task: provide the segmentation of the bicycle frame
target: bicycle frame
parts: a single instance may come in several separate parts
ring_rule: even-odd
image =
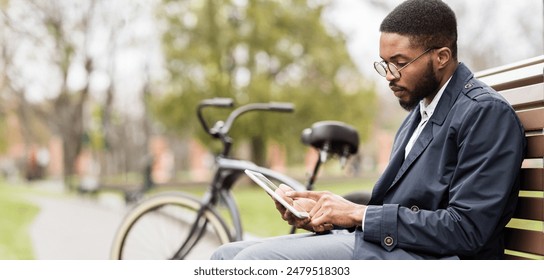
[[[286,175],[268,168],[259,166],[251,161],[236,159],[229,156],[233,142],[229,135],[229,131],[235,120],[241,115],[251,111],[261,111],[292,112],[294,107],[289,103],[253,103],[242,106],[232,111],[225,121],[219,120],[213,126],[209,126],[202,113],[203,109],[207,107],[229,108],[233,106],[232,98],[215,98],[202,101],[198,106],[197,115],[200,122],[205,131],[212,137],[221,141],[223,148],[221,152],[215,155],[215,167],[213,177],[206,193],[201,199],[180,192],[150,198],[134,209],[122,224],[115,238],[112,254],[115,258],[122,258],[126,239],[134,224],[138,222],[145,215],[157,213],[165,206],[179,207],[190,212],[190,220],[185,221],[184,232],[180,234],[181,247],[176,243],[175,253],[167,252],[166,258],[179,259],[184,259],[189,256],[192,251],[199,248],[199,241],[210,234],[215,238],[213,242],[221,244],[226,242],[243,240],[243,231],[240,212],[237,204],[231,192],[236,182],[245,176],[244,170],[249,170],[261,173],[273,181],[287,185],[298,191],[312,190],[321,164],[326,160],[330,154],[341,156],[341,161],[357,151],[358,137],[356,131],[347,125],[333,121],[315,123],[311,129],[304,129],[302,137],[302,142],[317,149],[319,154],[312,173],[304,184]],[[224,206],[226,213],[220,213],[216,210],[219,205]],[[291,233],[295,232],[296,228],[292,226]],[[130,247],[140,246],[136,243]],[[176,242],[177,234],[172,242]],[[167,240],[157,239],[162,242]]]
[[[231,190],[233,186],[238,180],[240,176],[244,174],[244,170],[248,169],[262,173],[269,178],[280,182],[290,186],[297,191],[301,191],[307,189],[304,185],[292,178],[276,171],[267,168],[261,167],[249,161],[218,157],[216,160],[216,171],[209,190],[201,201],[201,206],[193,223],[189,235],[191,238],[187,239],[175,254],[173,258],[178,259],[183,259],[192,249],[198,242],[204,233],[207,221],[203,216],[205,211],[214,209],[220,201],[224,202],[228,211],[228,214],[232,222],[231,234],[230,237],[231,241],[239,241],[243,240],[243,230],[238,207],[232,195]]]
[[[243,239],[243,230],[238,207],[231,192],[233,186],[244,172],[247,169],[259,172],[272,179],[290,186],[296,190],[301,191],[307,189],[301,183],[283,174],[267,168],[261,167],[250,161],[229,158],[229,155],[232,143],[232,139],[227,135],[235,119],[246,112],[258,110],[264,110],[284,112],[291,112],[293,109],[291,104],[281,103],[256,103],[243,106],[233,111],[229,116],[225,122],[217,122],[214,127],[210,128],[206,122],[202,114],[202,109],[209,106],[218,107],[232,107],[232,100],[225,98],[217,98],[219,99],[204,100],[199,106],[197,113],[198,118],[205,131],[213,137],[221,140],[223,144],[223,149],[221,153],[216,156],[215,163],[216,169],[208,191],[201,201],[201,206],[191,227],[189,237],[175,254],[173,258],[183,259],[192,249],[198,242],[203,235],[208,221],[203,216],[206,210],[214,210],[220,202],[224,202],[229,216],[232,223],[232,228],[229,228],[231,241],[239,241]]]
[[[231,193],[231,189],[240,176],[245,176],[244,171],[246,169],[259,172],[271,179],[285,184],[298,191],[306,190],[305,186],[296,180],[276,171],[267,168],[261,167],[249,161],[221,158],[217,158],[217,170],[212,183],[212,194],[209,202],[204,201],[204,205],[210,203],[215,205],[220,199],[225,202],[234,228],[234,232],[232,239],[237,241],[243,239],[243,232],[238,207]]]

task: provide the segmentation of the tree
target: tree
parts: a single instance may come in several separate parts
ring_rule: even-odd
[[[375,99],[373,91],[356,69],[347,52],[343,35],[331,26],[323,22],[321,16],[328,3],[320,1],[291,0],[287,1],[165,1],[159,16],[164,19],[166,28],[163,40],[167,68],[170,75],[167,94],[154,105],[157,116],[168,127],[186,135],[197,133],[203,142],[207,139],[196,128],[195,107],[201,99],[216,97],[232,97],[239,105],[251,102],[266,102],[273,101],[294,102],[297,112],[291,116],[262,113],[243,118],[237,127],[233,128],[233,135],[239,139],[249,139],[253,150],[252,154],[257,163],[264,163],[265,146],[271,140],[285,143],[292,154],[296,151],[301,151],[300,146],[291,144],[297,142],[302,129],[317,121],[328,119],[339,120],[353,124],[365,139],[375,112]],[[212,115],[214,119],[225,115]]]
[[[38,142],[38,136],[46,138],[55,135],[62,139],[64,175],[67,185],[72,186],[70,178],[74,175],[74,162],[84,147],[89,147],[97,152],[104,149],[107,144],[111,149],[108,164],[125,167],[113,169],[126,171],[146,153],[146,143],[141,141],[140,119],[127,123],[126,110],[118,110],[114,107],[115,99],[123,89],[118,86],[116,78],[121,70],[117,70],[118,54],[128,50],[133,52],[144,44],[136,32],[131,33],[134,18],[142,15],[148,7],[139,3],[132,5],[119,1],[90,0],[84,1],[68,1],[64,0],[42,1],[25,0],[21,1],[4,1],[1,8],[2,31],[1,52],[2,72],[0,76],[2,97],[6,102],[0,105],[0,112],[15,111],[23,122],[24,141]],[[46,127],[44,135],[36,135],[36,123]],[[133,71],[131,86],[139,75]],[[146,91],[144,82],[140,91]],[[141,66],[140,72],[148,71]]]
[[[69,186],[69,179],[73,173],[75,160],[81,150],[84,131],[83,118],[89,96],[90,76],[94,69],[93,59],[89,51],[89,39],[91,32],[91,21],[95,7],[96,1],[88,1],[82,5],[75,6],[57,1],[46,3],[42,2],[26,1],[10,6],[6,17],[8,25],[14,33],[18,34],[20,38],[14,50],[14,55],[28,55],[27,59],[22,60],[12,66],[18,68],[23,77],[17,81],[15,77],[11,77],[10,84],[24,107],[31,109],[30,113],[37,116],[46,123],[53,133],[58,135],[62,138],[63,162],[65,179]],[[45,66],[49,72],[40,74],[51,80],[50,88],[43,88],[40,93],[32,92],[31,86],[40,86],[30,83],[37,73],[28,70],[29,65],[36,65]],[[69,75],[73,67],[80,67],[86,75],[81,87],[75,90],[69,86]],[[32,14],[25,23],[17,11],[27,9]],[[27,102],[33,99],[38,99],[43,102]],[[73,19],[67,15],[74,15]],[[40,100],[45,97],[45,101]]]

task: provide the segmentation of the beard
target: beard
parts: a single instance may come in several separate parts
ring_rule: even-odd
[[[403,89],[408,93],[408,100],[403,100],[399,99],[399,103],[401,107],[408,111],[412,110],[418,105],[420,101],[427,97],[433,96],[438,92],[439,82],[435,74],[431,61],[428,62],[427,67],[425,72],[412,91],[408,91],[407,89]],[[395,86],[393,83],[391,86]]]

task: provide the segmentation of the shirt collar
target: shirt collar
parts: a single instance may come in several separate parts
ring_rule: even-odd
[[[447,81],[440,89],[435,96],[429,105],[425,105],[425,100],[421,100],[420,103],[420,112],[422,119],[426,117],[430,118],[434,112],[435,109],[445,90],[451,79],[451,76]]]

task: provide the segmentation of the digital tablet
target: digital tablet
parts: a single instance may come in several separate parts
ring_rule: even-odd
[[[309,217],[308,212],[300,211],[296,209],[279,195],[275,191],[279,188],[277,186],[262,174],[258,172],[246,169],[245,172],[249,177],[261,187],[276,200],[282,204],[289,211],[298,218],[303,219]]]

